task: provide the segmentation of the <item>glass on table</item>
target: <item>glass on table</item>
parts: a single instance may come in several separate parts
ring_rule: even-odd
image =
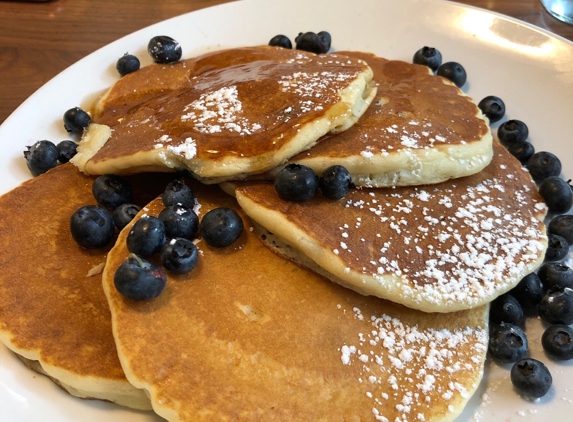
[[[548,12],[555,17],[560,20],[569,24],[573,24],[573,0],[540,0],[543,5]]]

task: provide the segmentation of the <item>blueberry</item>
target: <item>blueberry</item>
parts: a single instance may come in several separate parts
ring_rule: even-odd
[[[518,142],[523,142],[527,140],[529,134],[527,125],[522,121],[513,119],[505,122],[500,125],[497,131],[497,135],[499,140],[502,144],[506,146],[513,143]]]
[[[521,327],[523,327],[525,319],[522,307],[515,297],[510,294],[504,294],[493,300],[490,306],[490,321],[498,324],[503,322]]]
[[[136,56],[126,53],[116,61],[116,68],[118,72],[122,77],[130,73],[137,71],[140,67],[140,61]]]
[[[573,270],[567,266],[561,263],[547,263],[540,267],[537,274],[546,292],[556,289],[568,287],[573,289]]]
[[[127,237],[126,241],[127,247],[129,251],[142,257],[148,257],[159,251],[166,241],[165,232],[165,227],[162,221],[155,217],[149,216],[142,216],[132,227]]]
[[[506,148],[510,154],[511,154],[521,162],[521,164],[525,164],[532,156],[535,152],[535,148],[530,142],[524,141],[517,142],[513,142],[506,145]]]
[[[73,238],[80,246],[90,249],[98,249],[107,246],[111,241],[115,233],[115,229],[112,216],[110,212],[103,208],[92,205],[88,205],[80,208],[71,215],[70,222],[70,230]]]
[[[573,215],[560,215],[553,218],[550,222],[548,226],[548,232],[559,235],[565,238],[570,245],[573,244]]]
[[[119,293],[125,297],[132,300],[139,301],[151,300],[159,296],[163,291],[166,285],[167,277],[163,269],[160,267],[139,257],[134,254],[131,254],[118,268],[114,276],[114,284]]]
[[[187,273],[193,269],[196,265],[198,260],[198,252],[194,243],[187,239],[181,238],[174,238],[168,242],[163,246],[160,254],[162,265],[169,271],[176,274],[182,274]]]
[[[122,177],[115,175],[102,175],[95,180],[92,186],[92,193],[99,205],[108,209],[112,210],[123,204],[131,202],[133,197],[131,185]]]
[[[562,260],[567,256],[569,249],[569,245],[566,240],[566,239],[560,236],[549,233],[548,236],[548,246],[545,255],[545,260],[553,262]]]
[[[314,197],[319,185],[319,179],[315,172],[310,168],[302,165],[294,164],[289,164],[280,171],[275,179],[274,184],[275,189],[281,198],[292,201],[303,201],[308,200]]]
[[[224,207],[220,207],[210,210],[202,219],[200,225],[201,234],[204,240],[210,245],[216,247],[225,247],[230,245],[239,238],[243,230],[243,221],[237,212],[231,209]]]
[[[540,302],[544,295],[543,285],[540,279],[536,273],[530,273],[523,278],[511,292],[511,295],[521,304],[522,308],[528,309],[536,307]]]
[[[313,32],[307,32],[305,33],[300,33],[295,39],[296,45],[296,49],[314,53],[317,54],[323,54],[328,52],[328,49],[323,40],[323,39]]]
[[[511,381],[516,390],[525,397],[534,399],[543,397],[550,390],[552,383],[552,377],[546,366],[541,362],[535,359],[529,358],[525,358],[515,363],[510,372]]]
[[[78,107],[74,107],[66,111],[63,116],[64,127],[66,131],[72,134],[80,134],[87,128],[90,123],[91,119],[88,113]]]
[[[496,96],[491,95],[483,98],[478,104],[478,106],[484,115],[489,118],[490,124],[499,121],[505,114],[505,104],[500,98]]]
[[[23,152],[26,162],[28,168],[34,177],[44,173],[52,168],[57,167],[58,153],[58,148],[52,142],[45,140],[35,142],[32,146],[27,146],[27,150]]]
[[[539,315],[541,319],[550,324],[564,324],[568,325],[573,324],[573,289],[567,287],[563,288],[550,290],[543,298],[539,305]]]
[[[119,206],[114,210],[112,214],[114,223],[118,230],[121,230],[131,222],[141,209],[142,208],[134,204],[128,203],[124,203]]]
[[[463,66],[456,62],[447,62],[439,66],[437,71],[437,75],[445,78],[449,80],[455,84],[460,89],[465,83],[467,79],[467,75],[465,70]]]
[[[288,49],[292,49],[292,43],[290,39],[287,36],[283,35],[277,35],[272,38],[271,39],[268,44],[270,46],[275,46],[284,48]]]
[[[317,33],[318,36],[322,41],[324,45],[327,53],[331,46],[332,38],[330,33],[326,31],[321,31]]]
[[[182,48],[178,42],[169,36],[155,36],[148,42],[148,51],[149,53],[156,63],[166,64],[175,62],[181,59],[182,55]]]
[[[192,239],[196,234],[198,227],[198,218],[194,211],[185,205],[179,204],[169,206],[162,210],[158,217],[165,224],[166,236],[170,238],[183,238]]]
[[[168,184],[162,196],[162,201],[165,207],[177,204],[181,204],[193,209],[195,205],[195,196],[193,190],[189,187],[183,182],[179,180],[174,180]]]
[[[561,173],[562,167],[561,163],[558,157],[549,152],[541,151],[542,152],[537,152],[527,161],[526,166],[534,180],[539,183],[544,179],[551,176],[557,176]]]
[[[424,46],[415,53],[413,57],[413,63],[426,66],[430,68],[435,73],[442,63],[442,56],[439,50],[431,47]]]
[[[324,171],[319,179],[319,186],[324,196],[329,199],[335,200],[342,199],[347,194],[349,190],[355,187],[352,181],[349,173],[345,167],[339,165],[335,165],[328,168]]]
[[[550,176],[543,179],[538,186],[539,193],[544,200],[550,211],[558,214],[567,212],[573,204],[573,191],[569,181],[564,180],[558,176]]]
[[[492,357],[499,362],[504,363],[508,363],[515,362],[527,356],[529,352],[527,339],[523,330],[518,326],[506,323],[492,324],[490,331],[489,350]]]
[[[58,161],[62,164],[67,163],[76,154],[77,150],[77,144],[70,140],[64,140],[57,144],[58,154]]]
[[[561,324],[556,324],[548,327],[544,332],[542,336],[542,345],[545,351],[552,357],[558,360],[568,360],[573,359],[573,328],[567,325]]]

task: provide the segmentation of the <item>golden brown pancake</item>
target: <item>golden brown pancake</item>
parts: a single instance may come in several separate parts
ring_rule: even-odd
[[[30,367],[45,374],[73,395],[80,397],[104,399],[138,409],[150,409],[149,398],[128,383],[120,365],[112,335],[109,308],[101,286],[101,273],[108,250],[88,250],[80,247],[73,241],[69,229],[69,221],[72,213],[82,205],[95,204],[91,191],[93,179],[81,174],[72,164],[65,164],[26,182],[0,197],[0,249],[0,340]],[[137,181],[149,194],[136,193],[136,198],[145,203],[151,195],[157,195],[167,182],[154,183],[155,177],[138,176]]]
[[[145,302],[135,302],[124,298],[115,290],[113,279],[116,270],[129,254],[125,246],[126,230],[121,233],[115,246],[109,254],[103,280],[112,313],[113,330],[121,362],[130,382],[149,393],[155,412],[170,421],[367,421],[423,418],[427,421],[451,421],[458,415],[480,381],[487,347],[487,307],[447,315],[423,313],[376,298],[361,296],[275,255],[260,242],[248,219],[231,198],[213,187],[195,186],[202,216],[212,207],[226,206],[236,209],[244,219],[245,229],[238,241],[227,248],[216,249],[199,240],[199,264],[187,275],[169,275],[166,288],[158,298]],[[163,208],[159,200],[147,206],[146,214],[155,215]]]
[[[320,175],[327,168],[333,165],[344,165],[350,173],[355,184],[360,186],[379,187],[417,185],[438,183],[453,178],[467,176],[478,172],[488,165],[492,157],[492,138],[487,120],[473,101],[452,83],[444,78],[435,76],[428,67],[404,62],[384,59],[370,53],[346,52],[339,53],[366,61],[372,69],[377,87],[377,94],[371,105],[357,123],[346,131],[338,134],[328,134],[314,147],[291,158],[288,162],[301,164],[311,167]],[[270,171],[269,177],[273,178],[283,166]]]
[[[113,126],[132,108],[152,98],[170,91],[192,85],[192,79],[195,73],[195,63],[197,59],[193,58],[170,64],[154,64],[142,67],[138,71],[130,73],[122,77],[93,104],[91,111],[92,121],[101,124]]]
[[[154,66],[141,78],[135,76],[122,84],[96,107],[101,116],[98,121],[106,124],[92,124],[78,147],[79,152],[72,162],[87,174],[130,173],[145,171],[172,171],[176,169],[187,169],[204,182],[242,179],[248,175],[267,171],[299,152],[314,145],[319,137],[331,131],[342,131],[351,126],[366,109],[376,92],[370,84],[373,72],[363,61],[333,54],[322,55],[264,46],[229,50],[213,53],[185,64],[190,70],[191,78],[178,68],[167,73],[175,81],[159,88],[152,84],[152,95],[139,85],[132,86],[142,97],[122,97],[130,80],[139,83],[148,79],[153,71],[163,74],[163,66]],[[116,104],[119,97],[133,102],[134,106],[119,116],[113,110],[106,114],[106,102]],[[157,91],[166,90],[161,96],[153,94]],[[181,88],[169,90],[180,83]]]
[[[342,280],[345,285],[363,294],[378,296],[425,312],[450,312],[482,305],[514,287],[523,277],[536,269],[543,262],[547,241],[543,219],[547,209],[528,172],[496,141],[492,163],[478,174],[430,186],[352,190],[344,199],[337,201],[327,200],[319,194],[310,201],[298,203],[282,200],[276,193],[272,184],[263,182],[240,185],[236,191],[238,202],[249,216],[275,235],[302,252],[336,280]]]

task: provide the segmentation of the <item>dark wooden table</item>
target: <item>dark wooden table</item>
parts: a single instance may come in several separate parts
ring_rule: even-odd
[[[4,121],[28,96],[62,70],[93,51],[129,33],[165,19],[198,9],[223,3],[230,0],[83,0],[23,1],[0,1],[0,124]],[[505,14],[547,29],[573,41],[573,26],[562,23],[546,13],[538,0],[460,0],[460,2]]]

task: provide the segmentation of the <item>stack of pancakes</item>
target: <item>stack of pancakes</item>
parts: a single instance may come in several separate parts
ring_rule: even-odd
[[[491,138],[488,123],[475,104],[454,85],[423,67],[355,52],[323,55],[266,47],[225,50],[170,65],[150,65],[121,79],[93,105],[93,122],[83,136],[74,165],[62,165],[0,197],[4,218],[0,224],[0,239],[17,252],[3,248],[0,258],[8,270],[0,275],[0,339],[34,369],[47,374],[74,395],[106,399],[137,408],[149,407],[169,421],[222,420],[389,420],[444,421],[456,419],[481,380],[487,348],[487,304],[540,265],[547,245],[542,221],[546,209],[527,171]],[[157,299],[138,303],[122,297],[112,285],[115,271],[129,253],[124,242],[131,225],[122,231],[110,251],[86,251],[73,243],[67,227],[72,211],[94,200],[88,195],[94,175],[110,173],[170,172],[187,169],[197,180],[187,181],[196,193],[198,217],[221,205],[238,211],[246,224],[244,232],[236,243],[220,250],[198,240],[200,258],[196,269],[185,275],[168,274],[167,288]],[[358,188],[337,202],[318,195],[310,201],[297,203],[281,200],[273,189],[272,178],[287,162],[306,164],[319,174],[332,164],[347,166]],[[154,197],[170,176],[148,173],[133,177],[132,183]],[[156,198],[139,214],[157,215],[164,205]],[[214,184],[221,182],[233,196],[225,194]]]

